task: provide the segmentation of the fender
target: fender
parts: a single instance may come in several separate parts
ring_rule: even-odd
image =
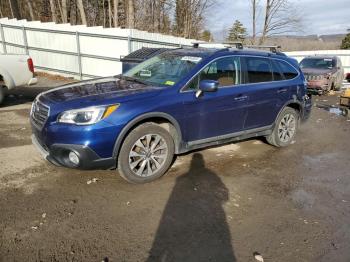
[[[299,101],[295,95],[293,95],[293,99],[287,101],[281,108],[281,109],[278,114],[275,120],[276,123],[277,118],[278,119],[284,108],[291,104],[298,104],[300,108],[300,117],[302,117],[303,113],[303,104]],[[275,123],[273,124],[275,125]]]
[[[8,90],[14,88],[15,86],[15,85],[14,81],[10,75],[7,70],[6,70],[2,67],[0,67],[0,75],[3,77],[4,83]]]
[[[122,130],[118,136],[114,146],[113,153],[113,157],[117,159],[122,143],[126,137],[127,133],[136,125],[144,120],[159,117],[159,118],[163,118],[169,121],[175,128],[177,132],[177,140],[179,141],[174,141],[175,143],[175,153],[179,153],[182,143],[182,134],[180,126],[176,119],[170,115],[166,113],[162,112],[153,112],[149,113],[146,113],[139,116],[130,121]]]

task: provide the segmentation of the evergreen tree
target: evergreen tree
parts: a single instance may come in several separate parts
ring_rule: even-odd
[[[208,30],[204,30],[201,35],[200,38],[202,40],[208,42],[213,42],[213,37],[210,31]]]
[[[231,28],[230,28],[228,36],[226,39],[227,41],[231,42],[244,41],[244,40],[247,36],[247,30],[240,21],[236,20]]]
[[[350,33],[348,34],[347,35],[342,41],[341,48],[342,49],[350,49]]]

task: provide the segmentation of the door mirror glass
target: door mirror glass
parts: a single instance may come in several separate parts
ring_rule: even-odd
[[[219,82],[214,80],[201,80],[199,84],[199,89],[204,92],[213,92],[217,91],[219,86]]]

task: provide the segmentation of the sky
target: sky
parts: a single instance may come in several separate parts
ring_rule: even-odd
[[[295,34],[300,35],[310,35],[315,34],[319,35],[330,34],[343,34],[347,32],[347,29],[350,29],[350,0],[290,0],[290,3],[294,5],[299,11],[299,13],[302,17],[302,31]],[[251,15],[250,0],[216,0],[220,3],[215,7],[207,12],[206,28],[214,33],[215,38],[222,38],[226,31],[233,23],[236,19],[242,22],[250,34],[252,30],[251,21]],[[263,9],[260,13],[260,20],[262,20],[264,15]],[[261,6],[266,0],[260,0]]]

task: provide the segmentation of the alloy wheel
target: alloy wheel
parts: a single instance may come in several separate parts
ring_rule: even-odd
[[[148,177],[153,175],[162,168],[167,158],[168,154],[168,147],[165,140],[161,135],[157,134],[147,134],[137,140],[131,148],[129,155],[129,166],[133,173],[138,176],[143,177]]]
[[[286,114],[282,119],[279,125],[278,130],[278,136],[281,142],[286,143],[288,143],[293,137],[296,131],[296,128],[297,124],[295,116],[292,114]]]

